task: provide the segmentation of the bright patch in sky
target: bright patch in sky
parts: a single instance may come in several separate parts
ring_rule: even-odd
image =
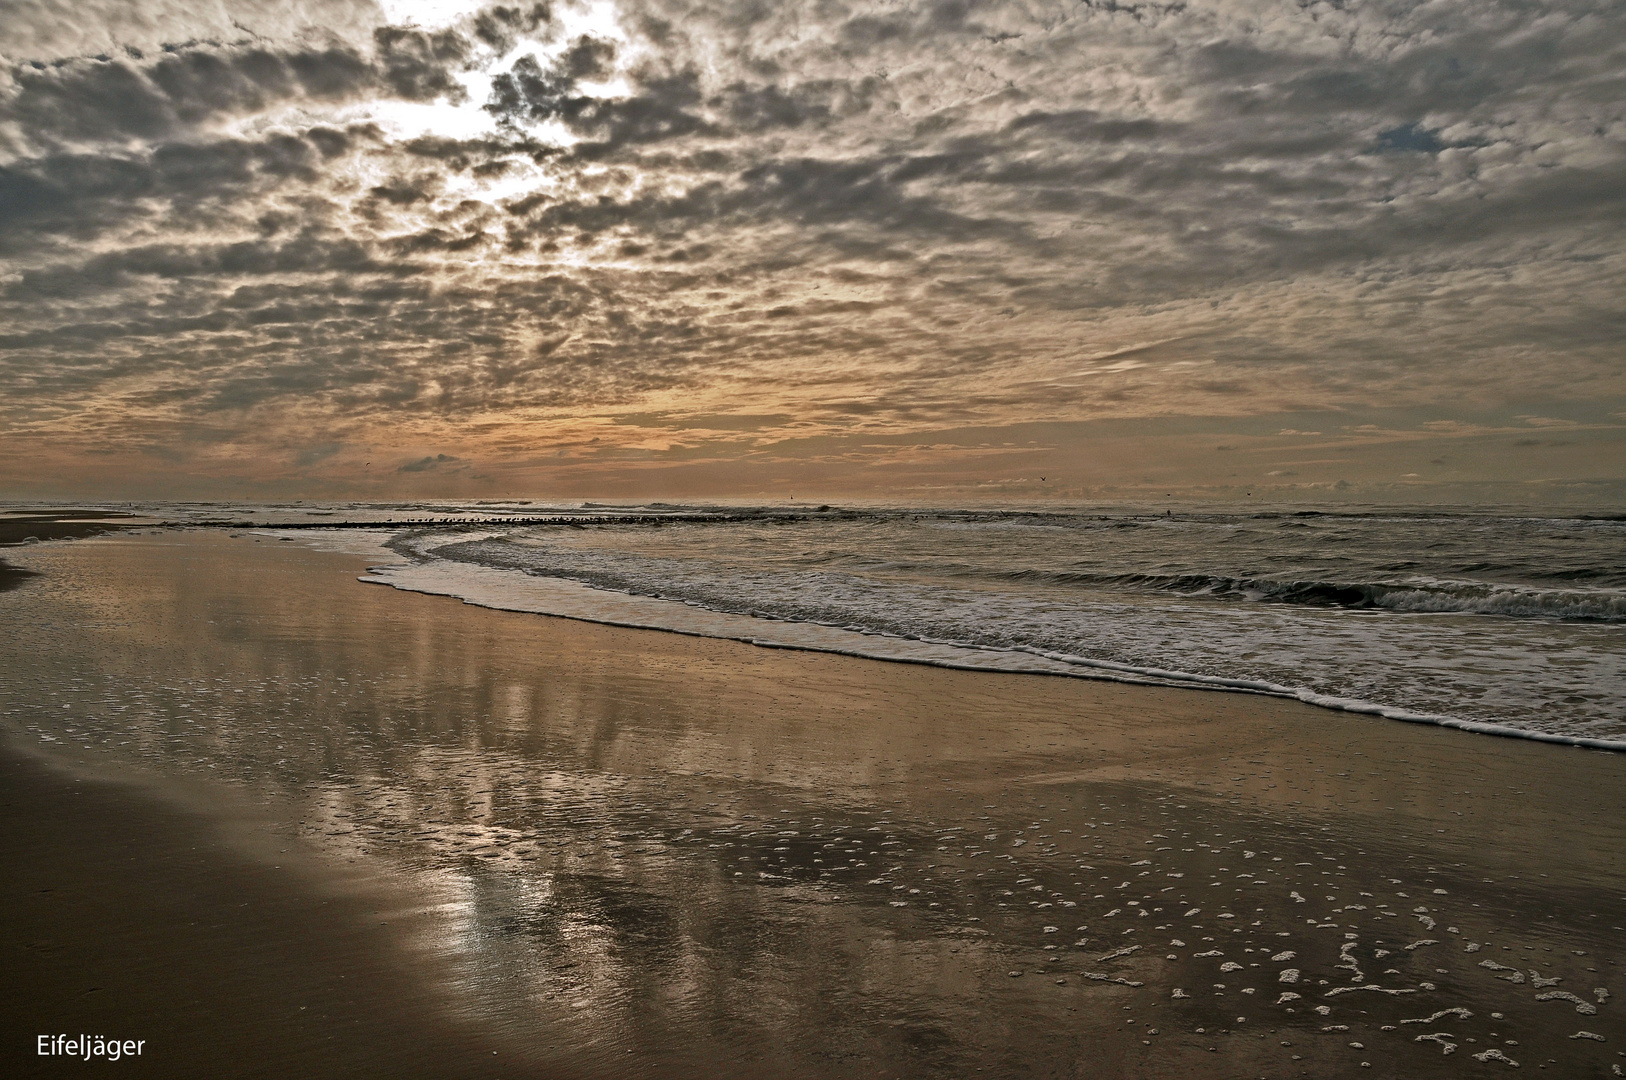
[[[493,117],[481,108],[482,98],[455,105],[442,100],[431,103],[384,101],[374,104],[369,111],[372,118],[380,122],[389,134],[398,138],[410,138],[424,134],[453,139],[474,139],[490,133],[496,128]]]
[[[449,26],[462,18],[476,14],[488,5],[480,0],[379,0],[379,5],[389,23],[401,25],[414,25],[427,29],[436,29]]]

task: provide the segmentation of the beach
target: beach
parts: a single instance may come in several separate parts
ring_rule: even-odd
[[[24,576],[0,598],[6,886],[6,1050],[21,1075],[66,1075],[86,1063],[36,1054],[37,1035],[80,1032],[147,1041],[118,1067],[146,1075],[834,1076],[1442,1076],[1519,1069],[1607,1077],[1626,1067],[1619,964],[1626,959],[1626,756],[1452,730],[1264,696],[898,663],[506,611],[361,584],[370,560],[264,534],[153,530],[6,550]]]

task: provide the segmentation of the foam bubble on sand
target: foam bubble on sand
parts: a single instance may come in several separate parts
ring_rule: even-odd
[[[1499,1050],[1492,1048],[1481,1053],[1470,1055],[1475,1059],[1481,1062],[1500,1061],[1511,1067],[1519,1068],[1519,1063],[1509,1058]]]
[[[1353,982],[1364,982],[1365,976],[1352,952],[1358,945],[1358,941],[1349,941],[1340,947],[1339,953],[1340,961],[1335,968],[1352,971],[1353,976]]]
[[[1302,999],[1301,995],[1290,991],[1286,991],[1281,994],[1275,1003],[1279,1005],[1288,1002]]]
[[[1225,972],[1238,971],[1243,970],[1243,965],[1234,961],[1227,961],[1220,966],[1220,971]]]
[[[1292,960],[1296,957],[1296,951],[1289,950],[1272,955],[1270,959],[1274,962],[1284,962]]]
[[[1469,1009],[1461,1007],[1456,1007],[1439,1011],[1426,1018],[1402,1019],[1400,1024],[1431,1024],[1448,1015],[1455,1015],[1465,1021],[1474,1015]]]
[[[1438,1043],[1443,1049],[1445,1056],[1453,1053],[1457,1048],[1457,1044],[1448,1040],[1456,1037],[1449,1033],[1437,1032],[1415,1037],[1413,1041],[1419,1043],[1432,1041]]]
[[[1189,999],[1190,995],[1180,988],[1174,988],[1171,995],[1171,999]]]
[[[1592,990],[1599,1004],[1606,1003],[1610,996],[1609,991],[1605,988],[1599,987]]]
[[[1303,896],[1296,891],[1291,891],[1288,896],[1297,903],[1303,903],[1307,902]]]
[[[1522,984],[1525,980],[1524,974],[1517,969],[1503,965],[1491,960],[1484,960],[1477,965],[1494,973],[1501,972],[1506,974],[1496,974],[1495,977],[1517,984]]]
[[[1536,995],[1535,1000],[1542,1001],[1563,1000],[1574,1004],[1577,1012],[1586,1015],[1596,1014],[1597,1010],[1596,1006],[1567,991],[1550,991]]]
[[[1434,939],[1422,939],[1407,945],[1403,947],[1405,951],[1414,951],[1420,947],[1431,946],[1440,943]]]
[[[1388,989],[1376,985],[1368,984],[1369,985],[1341,987],[1328,991],[1325,997],[1331,997],[1348,992],[1365,991],[1371,991],[1393,996],[1418,992],[1413,989]]]
[[[1078,974],[1082,977],[1096,981],[1110,982],[1131,987],[1141,987],[1145,983],[1129,980],[1121,976],[1115,977],[1106,973],[1085,971]],[[1175,996],[1184,996],[1177,991]]]
[[[1572,1040],[1586,1039],[1601,1042],[1607,1041],[1604,1036],[1594,1033],[1582,1030],[1577,1032],[1568,1037]]]
[[[1300,969],[1292,968],[1287,968],[1280,972],[1278,982],[1286,984],[1295,984],[1300,980],[1301,974]]]
[[[1536,970],[1530,968],[1529,973],[1531,977],[1533,988],[1540,989],[1546,987],[1558,985],[1562,980],[1560,977],[1546,978],[1541,977]]]
[[[1098,962],[1103,962],[1128,955],[1140,949],[1141,945],[1130,945],[1116,950],[1098,958]]]

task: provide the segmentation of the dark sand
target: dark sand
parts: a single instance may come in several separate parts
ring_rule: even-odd
[[[512,1056],[495,1065],[492,1048],[502,1041],[448,1021],[388,928],[391,919],[413,917],[383,906],[388,893],[310,866],[302,852],[277,863],[247,855],[223,836],[219,802],[210,814],[142,788],[83,769],[69,770],[9,741],[0,765],[0,852],[6,871],[0,891],[4,930],[0,1009],[8,1076],[56,1076],[111,1069],[133,1076],[515,1076]],[[146,1040],[139,1055],[112,1063],[37,1056],[33,1037],[53,1032]],[[237,831],[262,824],[246,816],[232,823]]]
[[[0,547],[53,540],[86,538],[116,531],[145,520],[128,514],[100,511],[79,512],[43,511],[0,512]]]
[[[1521,1069],[1563,1076],[1612,1076],[1626,1046],[1618,966],[1626,956],[1626,757],[1356,717],[1260,697],[920,668],[496,612],[355,583],[364,561],[270,540],[175,532],[18,549],[14,561],[41,574],[0,599],[0,718],[6,727],[5,936],[4,1046],[29,1070],[35,1034],[78,1030],[149,1039],[151,1075],[277,1075],[1016,1076],[1453,1076]]]
[[[137,520],[130,515],[97,511],[82,512],[50,510],[0,512],[0,548],[53,540],[80,539],[116,531]],[[0,593],[19,587],[33,574],[28,570],[8,564],[4,559],[0,559]]]

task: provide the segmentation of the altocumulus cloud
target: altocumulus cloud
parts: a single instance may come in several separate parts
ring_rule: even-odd
[[[332,432],[350,446],[394,432],[419,445],[454,433],[500,450],[517,424],[648,407],[777,414],[809,431],[1152,415],[1288,411],[1396,401],[1483,403],[1620,398],[1626,173],[1626,7],[1592,2],[1325,2],[764,4],[678,0],[470,5],[412,22],[406,5],[307,5],[299,22],[277,5],[244,3],[197,16],[161,0],[66,6],[14,3],[0,32],[0,412],[10,433],[134,446],[183,429],[246,445],[273,429]],[[453,460],[443,455],[400,466],[407,473]]]

